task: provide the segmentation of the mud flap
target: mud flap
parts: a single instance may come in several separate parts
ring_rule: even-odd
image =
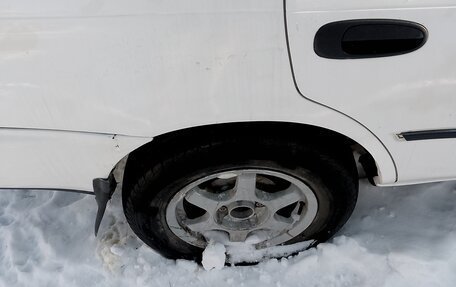
[[[93,185],[95,197],[98,207],[95,223],[95,235],[96,237],[103,217],[106,209],[107,204],[115,190],[117,185],[117,183],[112,173],[107,179],[97,178],[93,180]]]

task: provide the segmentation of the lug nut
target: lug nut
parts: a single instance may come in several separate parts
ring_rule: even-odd
[[[220,207],[219,211],[222,212],[226,212],[227,211],[227,207],[225,206],[221,206],[223,207]]]
[[[256,202],[255,205],[255,207],[264,207],[264,205],[258,202]]]

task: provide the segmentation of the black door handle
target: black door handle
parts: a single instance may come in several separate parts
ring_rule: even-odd
[[[426,42],[428,33],[425,27],[419,24],[412,22],[400,20],[374,19],[368,19],[364,20],[352,20],[329,23],[319,29],[315,37],[314,44],[314,50],[321,57],[333,59],[355,59],[394,56],[409,53],[422,47]]]

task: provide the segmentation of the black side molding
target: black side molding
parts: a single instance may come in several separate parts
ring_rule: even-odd
[[[329,23],[320,28],[315,37],[314,42],[314,50],[318,56],[331,59],[354,59],[384,57],[406,54],[414,51],[420,48],[426,43],[428,36],[428,30],[422,25],[409,21],[390,19],[361,19],[357,20],[349,20]]]
[[[456,129],[443,129],[441,130],[435,130],[415,131],[405,132],[398,134],[398,137],[406,140],[407,141],[431,140],[439,139],[443,139],[456,138]]]

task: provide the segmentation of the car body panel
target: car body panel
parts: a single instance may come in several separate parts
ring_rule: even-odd
[[[321,1],[307,0],[286,0],[287,4],[287,12],[315,12],[354,11],[362,11],[387,10],[389,11],[399,9],[417,9],[440,8],[454,7],[455,4],[454,0],[414,0],[410,1],[400,0],[372,0],[368,1],[362,0],[348,0],[344,1],[334,0],[325,0]]]
[[[245,0],[223,1],[204,0],[186,1],[114,0],[109,2],[98,0],[45,0],[38,2],[30,0],[19,1],[5,0],[0,3],[0,101],[0,124],[1,130],[0,157],[8,160],[0,162],[0,171],[9,171],[0,181],[0,187],[32,187],[74,189],[88,189],[93,178],[106,176],[115,163],[137,147],[164,133],[195,126],[232,122],[263,121],[293,122],[323,127],[343,134],[365,147],[375,159],[379,172],[376,182],[380,184],[395,184],[397,180],[396,164],[382,141],[396,141],[393,134],[377,136],[369,125],[356,119],[349,113],[314,102],[301,96],[295,86],[290,66],[284,23],[283,2],[278,0]],[[120,134],[124,143],[120,151],[114,148],[112,137]],[[329,9],[331,5],[315,6],[309,1],[302,1],[310,9]],[[346,1],[352,4],[345,9],[364,8],[362,1]],[[56,150],[59,150],[57,159],[47,160]],[[421,1],[421,7],[429,6],[430,1]],[[21,143],[11,148],[21,138]],[[76,140],[79,135],[85,140]],[[295,7],[298,12],[303,7]]]
[[[45,130],[17,129],[0,129],[0,155],[2,159],[0,165],[0,182],[2,188],[27,188],[62,189],[92,192],[92,180],[96,177],[107,178],[114,167],[126,154],[151,140],[150,138],[117,135]]]
[[[361,6],[361,1],[344,1],[345,4],[337,5],[338,9],[328,9],[327,4],[334,1],[287,1],[287,15],[290,49],[297,85],[303,96],[342,112],[361,122],[380,138],[392,155],[398,168],[398,184],[452,179],[456,177],[456,152],[456,139],[444,139],[408,142],[396,137],[400,133],[410,131],[450,129],[456,127],[456,99],[454,95],[456,88],[456,54],[456,40],[448,34],[456,28],[456,3],[452,1],[386,1],[366,1]],[[342,60],[325,59],[316,55],[313,50],[314,37],[319,28],[328,23],[352,19],[397,19],[415,22],[424,25],[428,31],[429,36],[426,44],[418,50],[408,54],[390,57],[368,59]]]

